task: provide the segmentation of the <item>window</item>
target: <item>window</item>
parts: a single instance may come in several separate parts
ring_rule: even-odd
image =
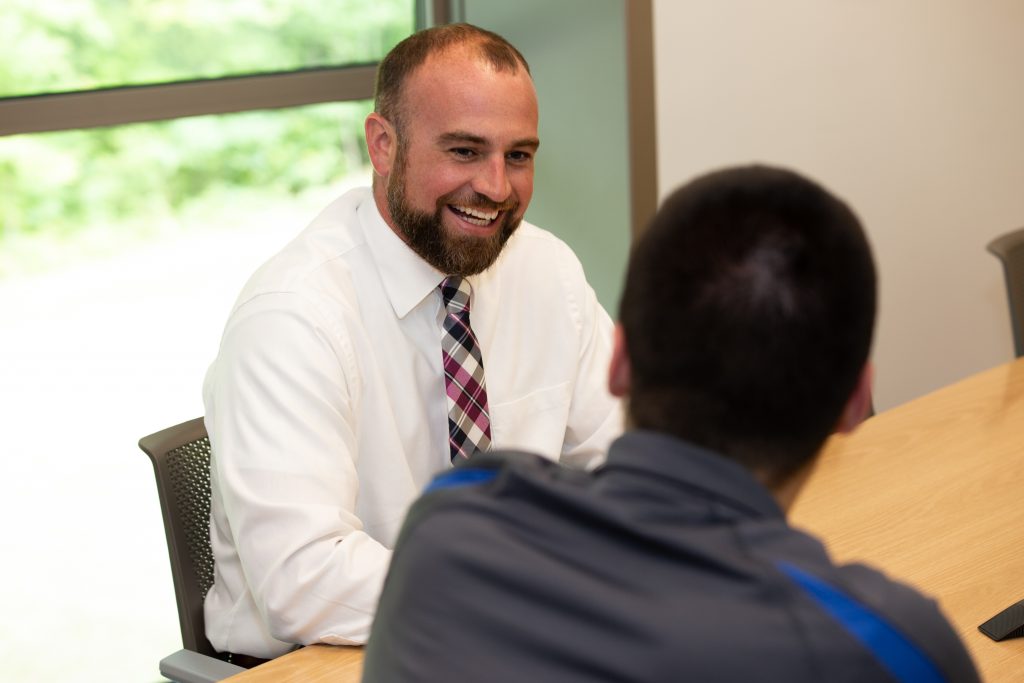
[[[9,468],[0,502],[5,524],[5,579],[0,594],[9,618],[0,623],[0,680],[157,681],[157,661],[181,645],[153,470],[135,442],[143,435],[202,413],[201,385],[231,303],[252,270],[307,224],[321,207],[345,188],[369,180],[361,124],[369,109],[375,60],[414,28],[412,0],[166,0],[143,2],[120,0],[7,0],[0,15],[0,403]]]
[[[119,126],[0,137],[0,183],[6,200],[0,203],[0,280],[41,273],[159,241],[172,241],[181,235],[232,230],[259,231],[280,220],[274,213],[282,206],[311,213],[332,187],[353,177],[369,181],[368,161],[362,139],[362,121],[373,105],[367,100],[276,110],[205,116]]]
[[[413,8],[409,0],[164,0],[145,2],[118,0],[59,0],[51,3],[34,0],[6,0],[0,19],[0,97],[7,97],[164,83],[377,62],[400,38],[412,31]]]

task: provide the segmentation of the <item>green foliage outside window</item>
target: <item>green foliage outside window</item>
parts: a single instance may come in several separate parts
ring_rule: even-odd
[[[67,261],[74,253],[106,250],[168,230],[182,229],[198,206],[219,206],[228,219],[238,221],[267,202],[300,195],[366,167],[361,125],[371,103],[363,102],[182,119],[97,129],[0,137],[0,277]],[[412,3],[407,0],[5,0],[0,17],[0,97],[372,62],[412,30]]]

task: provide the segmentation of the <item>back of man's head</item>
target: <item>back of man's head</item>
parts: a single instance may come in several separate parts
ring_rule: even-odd
[[[845,204],[817,184],[790,171],[756,166],[718,171],[696,179],[669,196],[632,252],[620,313],[630,364],[629,415],[633,427],[666,432],[715,450],[777,480],[783,480],[814,456],[837,424],[867,362],[875,315],[875,271],[869,245],[857,218]]]

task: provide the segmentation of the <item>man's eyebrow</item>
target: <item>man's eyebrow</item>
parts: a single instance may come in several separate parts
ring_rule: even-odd
[[[437,139],[439,144],[456,144],[460,143],[481,146],[487,146],[491,143],[485,138],[471,133],[460,131],[454,131],[441,134]],[[532,137],[517,140],[512,143],[512,148],[517,148],[524,147],[533,149],[537,149],[540,143],[538,138]]]
[[[486,138],[466,132],[458,131],[442,133],[438,138],[438,142],[442,144],[464,143],[468,143],[480,146],[485,146],[489,143]]]
[[[524,147],[536,150],[539,148],[540,143],[539,138],[534,137],[518,140],[513,143],[513,148],[519,148]]]

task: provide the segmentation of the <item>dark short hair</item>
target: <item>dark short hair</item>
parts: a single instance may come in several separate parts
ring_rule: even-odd
[[[456,23],[427,28],[415,33],[398,43],[382,60],[377,71],[375,90],[375,111],[400,129],[402,121],[402,89],[407,77],[433,54],[441,53],[455,46],[468,45],[476,49],[481,59],[485,60],[497,70],[515,72],[522,68],[529,74],[529,66],[520,52],[502,36],[470,24]]]
[[[818,184],[791,171],[761,165],[720,170],[695,179],[670,195],[632,251],[620,312],[632,373],[628,409],[633,427],[663,431],[717,451],[767,475],[784,479],[815,455],[835,427],[869,356],[876,306],[876,275],[870,248],[859,221],[849,207]]]

